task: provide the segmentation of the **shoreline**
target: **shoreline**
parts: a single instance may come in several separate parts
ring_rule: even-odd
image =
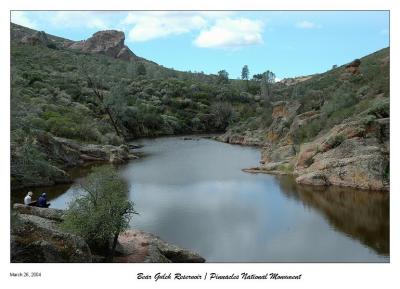
[[[297,168],[296,165],[296,159],[300,158],[301,150],[297,153],[281,161],[267,163],[261,159],[260,162],[261,166],[246,168],[241,169],[244,172],[254,174],[265,174],[278,176],[285,175],[294,177],[296,184],[317,187],[335,187],[348,188],[366,191],[385,192],[390,194],[390,185],[384,185],[378,188],[371,187],[371,185],[367,186],[356,182],[352,184],[346,183],[341,183],[335,180],[332,182],[326,179],[326,178],[323,174],[319,174],[318,171],[305,174],[301,174],[303,167]],[[265,146],[251,144],[252,140],[250,141],[246,140],[246,136],[242,135],[240,138],[236,137],[234,139],[235,141],[231,142],[231,138],[223,135],[214,138],[214,140],[228,144],[246,146],[259,148],[262,156],[263,156],[263,147],[265,150]],[[267,153],[272,154],[275,152],[279,152],[279,149],[275,149]],[[311,176],[308,178],[303,177],[309,175]],[[236,140],[240,139],[240,141],[236,141]]]
[[[17,203],[13,205],[13,221],[11,225],[11,263],[48,263],[52,262],[63,263],[104,263],[106,259],[106,255],[101,255],[93,252],[83,238],[60,229],[59,224],[63,222],[64,210],[47,208],[32,207]],[[202,263],[207,261],[197,253],[193,251],[182,248],[162,240],[158,236],[136,229],[129,229],[119,234],[116,252],[113,263]]]

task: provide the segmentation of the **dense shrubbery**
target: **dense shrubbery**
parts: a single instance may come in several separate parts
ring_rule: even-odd
[[[255,112],[253,95],[244,92],[243,81],[228,80],[225,73],[220,73],[220,76],[208,76],[201,73],[183,73],[164,68],[150,62],[128,62],[112,59],[105,56],[81,53],[13,43],[12,48],[12,67],[15,79],[13,83],[22,97],[17,99],[21,106],[32,106],[36,110],[23,116],[31,120],[31,127],[47,131],[57,136],[76,139],[84,141],[101,142],[107,141],[104,135],[116,134],[111,123],[106,124],[109,118],[105,112],[110,111],[118,127],[126,138],[167,134],[222,131],[235,119],[245,119]],[[101,94],[102,100],[95,94],[94,87]]]

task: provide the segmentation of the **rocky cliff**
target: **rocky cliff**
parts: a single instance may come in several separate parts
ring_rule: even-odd
[[[92,262],[105,262],[105,256],[93,255],[87,243],[80,237],[63,231],[59,229],[59,225],[63,220],[64,211],[56,209],[25,206],[21,204],[13,204],[14,214],[12,217],[11,232],[11,262],[38,263],[71,262],[83,263]],[[116,250],[116,256],[113,262],[118,262],[129,263],[133,262],[158,263],[166,263],[205,262],[205,259],[196,253],[168,243],[153,235],[139,230],[128,230],[120,234]]]
[[[125,38],[124,32],[113,30],[106,30],[94,33],[92,37],[91,37],[86,40],[75,42],[68,46],[67,48],[84,52],[97,53],[103,54],[111,57],[128,61],[132,61],[140,59],[124,44]]]
[[[263,129],[241,131],[233,133],[232,129],[217,139],[222,141],[247,145],[255,143],[261,147],[261,156],[260,166],[243,170],[255,173],[287,174],[296,176],[296,183],[320,186],[333,185],[363,189],[389,191],[390,137],[390,121],[388,85],[389,57],[385,50],[362,60],[358,59],[331,72],[310,77],[302,81],[303,96],[296,95],[299,87],[290,88],[291,97],[271,102],[270,124]],[[293,83],[284,87],[280,84],[282,95],[288,95],[288,86],[297,86]],[[322,92],[332,94],[326,97]]]
[[[248,172],[260,172],[276,174],[292,174],[297,177],[296,182],[303,184],[323,186],[332,185],[353,187],[362,189],[379,190],[389,190],[389,157],[390,153],[389,140],[389,118],[386,117],[371,119],[365,114],[344,122],[321,134],[311,142],[295,144],[293,140],[295,132],[302,126],[319,117],[319,113],[315,111],[310,111],[296,116],[297,103],[280,103],[274,105],[273,122],[266,132],[266,139],[262,148],[261,166],[244,170]],[[289,128],[285,124],[288,118],[294,118]],[[387,100],[379,100],[384,102]]]

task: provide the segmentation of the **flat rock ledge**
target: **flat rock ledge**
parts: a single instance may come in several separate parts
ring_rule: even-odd
[[[294,175],[291,173],[287,172],[277,169],[268,169],[261,167],[250,167],[252,168],[246,168],[241,170],[244,172],[254,174],[258,174],[262,173],[263,174],[282,175]]]
[[[65,211],[51,208],[43,208],[26,206],[22,204],[14,204],[13,208],[15,213],[12,218],[11,233],[11,262],[35,263],[74,262],[78,263],[103,262],[104,258],[101,256],[93,255],[87,243],[81,237],[63,231],[59,228],[59,224],[63,221]],[[120,234],[118,241],[114,262],[122,263],[190,263],[205,262],[205,259],[195,252],[181,248],[175,245],[165,242],[155,235],[135,229],[130,229]]]
[[[151,263],[171,263],[201,263],[205,262],[205,259],[196,253],[165,242],[158,237],[152,234],[135,229],[130,229],[119,235],[116,251],[120,256],[115,257],[115,262],[123,262],[134,263],[138,262]]]

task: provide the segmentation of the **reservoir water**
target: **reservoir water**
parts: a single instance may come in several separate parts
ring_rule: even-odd
[[[347,188],[322,188],[297,185],[291,177],[279,177],[270,175],[244,173],[242,169],[259,165],[260,151],[256,148],[225,144],[210,139],[200,138],[165,137],[154,139],[143,139],[134,143],[144,145],[139,151],[144,156],[119,167],[121,174],[128,181],[130,188],[129,196],[135,203],[135,208],[140,213],[132,218],[131,226],[157,235],[167,241],[188,249],[196,251],[209,262],[389,262],[389,193],[354,190]],[[65,208],[68,202],[79,188],[74,184],[34,190],[36,196],[42,191],[47,191],[53,208]],[[23,192],[12,194],[13,202],[23,197]],[[76,173],[77,179],[86,173],[87,169],[81,169]]]

